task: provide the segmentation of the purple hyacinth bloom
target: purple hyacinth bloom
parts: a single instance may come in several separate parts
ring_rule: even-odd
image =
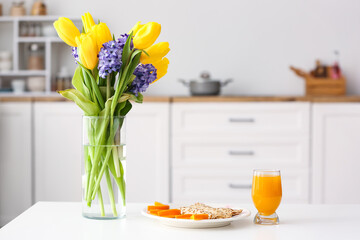
[[[77,47],[72,47],[72,56],[74,57],[76,64],[79,60],[79,56],[77,51]]]
[[[151,64],[141,64],[136,67],[136,68],[133,74],[136,76],[131,85],[130,89],[131,93],[132,91],[137,97],[139,92],[145,92],[149,85],[151,83],[155,81],[157,77],[157,71],[155,67]]]
[[[127,34],[124,34],[120,35],[120,37],[117,42],[119,43],[122,48],[123,48],[126,42],[129,35]],[[130,49],[133,49],[133,41],[131,38]]]
[[[99,59],[98,70],[99,68],[99,76],[102,78],[106,78],[107,75],[113,72],[119,72],[122,64],[121,60],[123,47],[118,41],[110,41],[105,43],[104,43],[98,55]]]

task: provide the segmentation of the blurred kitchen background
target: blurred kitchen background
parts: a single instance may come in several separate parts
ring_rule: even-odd
[[[168,74],[148,89],[144,105],[135,105],[127,120],[127,183],[128,201],[137,202],[198,202],[251,203],[250,195],[252,168],[279,168],[282,172],[284,203],[360,203],[360,176],[358,172],[360,168],[360,1],[354,0],[273,0],[269,1],[245,0],[187,0],[177,1],[155,0],[120,1],[71,0],[21,1],[1,0],[0,5],[0,227],[38,201],[81,201],[81,185],[82,113],[74,103],[65,101],[55,91],[71,87],[72,74],[76,66],[71,55],[71,49],[58,38],[51,24],[60,16],[67,16],[81,27],[81,15],[89,11],[96,19],[101,18],[117,36],[130,30],[137,21],[147,22],[154,21],[161,23],[163,31],[158,41],[170,41],[169,65]],[[220,96],[191,96],[190,92],[206,95],[217,94],[217,90],[208,92],[209,82],[216,88],[228,79],[233,80],[221,88]]]

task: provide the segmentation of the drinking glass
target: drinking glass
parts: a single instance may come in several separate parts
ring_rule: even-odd
[[[258,211],[254,219],[254,224],[269,225],[274,225],[279,224],[279,218],[275,211],[276,211],[281,201],[282,195],[282,191],[280,170],[253,170],[252,194],[252,198],[255,206]]]

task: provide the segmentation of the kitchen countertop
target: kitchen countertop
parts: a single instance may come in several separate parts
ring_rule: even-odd
[[[189,102],[322,102],[326,103],[341,102],[360,102],[360,96],[355,95],[351,96],[331,97],[320,97],[298,96],[144,96],[144,102],[180,102],[184,103]],[[68,100],[56,94],[38,95],[13,95],[9,94],[1,95],[0,93],[0,102],[63,102]]]
[[[332,97],[320,97],[298,96],[190,96],[188,97],[172,97],[172,102],[360,102],[360,96],[354,96]]]
[[[52,102],[71,102],[71,101],[55,93],[56,94],[38,95],[33,95],[35,96],[27,95],[11,95],[5,94],[7,95],[1,95],[0,93],[0,102]],[[171,98],[167,96],[146,96],[145,98],[144,96],[144,101],[151,102],[170,102]]]
[[[139,213],[147,204],[128,203],[127,218],[116,220],[92,220],[81,217],[81,203],[51,202],[39,202],[33,206],[9,223],[0,229],[0,239],[4,240],[11,239],[59,239],[63,240],[76,239],[96,240],[105,239],[150,239],[165,240],[204,239],[208,240],[217,239],[265,239],[269,240],[286,239],[296,240],[326,239],[359,239],[360,233],[360,205],[281,205],[277,212],[280,218],[280,225],[274,226],[259,226],[252,223],[255,212],[253,205],[239,205],[252,211],[251,217],[221,228],[205,229],[187,229],[170,227],[162,225],[158,222],[144,217]]]

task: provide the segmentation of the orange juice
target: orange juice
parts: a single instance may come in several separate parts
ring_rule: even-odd
[[[253,176],[252,191],[252,198],[255,206],[261,215],[267,216],[273,214],[276,210],[281,202],[282,194],[281,179],[280,175],[275,176],[270,174],[269,175],[265,174],[255,175]]]

